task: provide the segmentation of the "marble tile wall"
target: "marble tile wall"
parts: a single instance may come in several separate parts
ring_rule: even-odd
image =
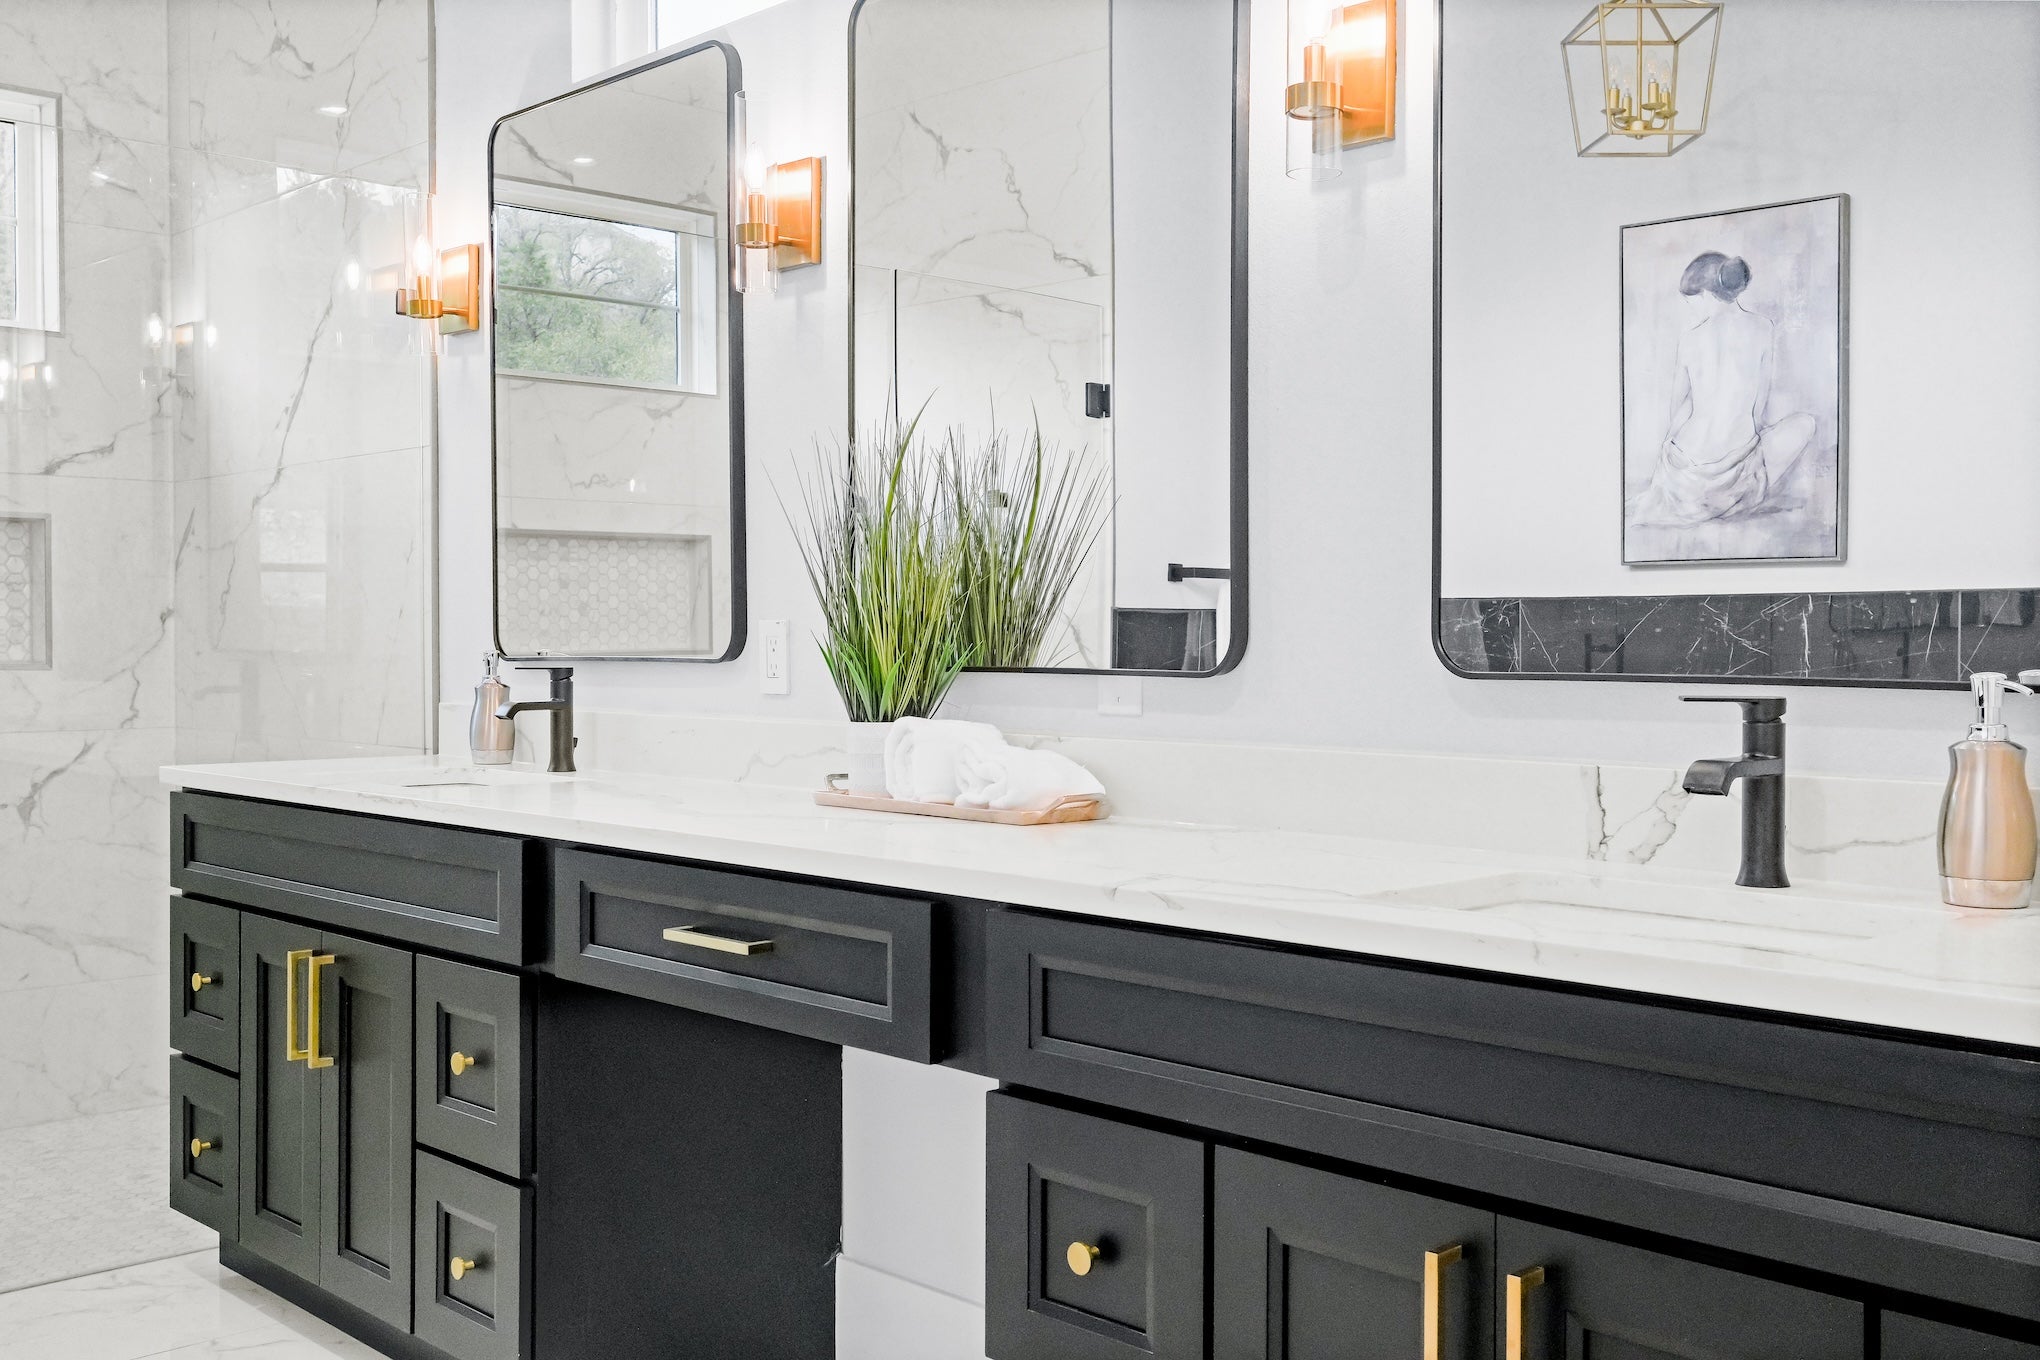
[[[15,0],[0,9],[0,84],[58,95],[63,330],[0,333],[0,516],[47,518],[51,643],[46,667],[0,668],[0,1129],[150,1105],[163,1100],[166,808],[156,768],[195,751],[216,758],[322,750],[416,751],[426,744],[430,360],[421,340],[369,287],[416,227],[428,157],[428,0]]]

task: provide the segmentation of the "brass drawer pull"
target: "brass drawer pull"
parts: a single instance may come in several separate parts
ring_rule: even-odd
[[[751,956],[773,952],[774,940],[746,941],[704,933],[701,926],[671,927],[663,931],[663,937],[667,942],[698,947],[741,956]]]
[[[335,1058],[320,1055],[321,1038],[320,1033],[321,1011],[320,971],[323,966],[330,965],[336,961],[336,955],[320,953],[309,958],[307,963],[308,997],[307,1009],[308,1019],[305,1060],[308,1068],[316,1070],[333,1066]]]
[[[449,1061],[449,1068],[452,1075],[458,1077],[468,1070],[480,1065],[480,1057],[470,1056],[455,1050],[451,1055]]]
[[[467,1274],[480,1268],[480,1261],[471,1259],[464,1259],[455,1255],[449,1263],[449,1273],[456,1282],[464,1279]]]
[[[1423,1298],[1423,1360],[1443,1360],[1443,1314],[1444,1272],[1449,1267],[1460,1263],[1464,1258],[1463,1245],[1455,1244],[1436,1251],[1426,1251],[1424,1261]]]
[[[195,994],[201,991],[203,987],[215,983],[218,978],[194,971],[190,978],[191,991]]]
[[[1101,1256],[1101,1248],[1097,1245],[1080,1242],[1072,1242],[1066,1250],[1066,1261],[1071,1272],[1080,1277],[1087,1276]]]
[[[199,1159],[202,1153],[215,1147],[214,1142],[193,1138],[189,1145],[190,1157],[194,1162]]]
[[[297,980],[299,965],[312,957],[316,951],[312,949],[288,950],[286,958],[286,1059],[291,1062],[306,1061],[309,1057],[309,1050],[300,1042],[299,1001]]]
[[[1546,1271],[1541,1265],[1520,1272],[1508,1274],[1506,1285],[1506,1360],[1525,1360],[1525,1305],[1528,1292],[1546,1284]]]

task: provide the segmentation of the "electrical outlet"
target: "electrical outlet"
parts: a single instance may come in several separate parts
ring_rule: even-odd
[[[765,620],[760,622],[761,650],[761,693],[768,695],[786,695],[790,693],[790,660],[787,620]]]
[[[1143,694],[1142,679],[1137,676],[1102,676],[1099,681],[1098,713],[1109,716],[1139,717],[1143,711]]]

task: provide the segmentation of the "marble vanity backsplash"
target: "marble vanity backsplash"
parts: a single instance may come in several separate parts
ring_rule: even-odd
[[[1732,880],[1739,854],[1740,800],[1688,796],[1679,785],[1684,769],[1238,744],[1015,735],[1016,743],[1057,749],[1095,771],[1111,792],[1115,815],[1129,818],[1375,838],[1438,846],[1717,872]],[[812,789],[844,765],[839,724],[650,714],[587,709],[578,714],[581,770],[715,779],[750,785]],[[1935,835],[1942,786],[1937,782],[1798,775],[1789,778],[1788,865],[1795,881],[1861,884],[1938,893]],[[467,706],[445,703],[440,714],[441,749],[455,759],[467,750]],[[519,731],[517,761],[543,761],[543,725],[529,722]]]

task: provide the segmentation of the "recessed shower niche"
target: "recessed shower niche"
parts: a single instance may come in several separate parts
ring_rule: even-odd
[[[47,518],[36,516],[0,517],[0,669],[47,669],[51,663],[50,640],[49,525]]]

